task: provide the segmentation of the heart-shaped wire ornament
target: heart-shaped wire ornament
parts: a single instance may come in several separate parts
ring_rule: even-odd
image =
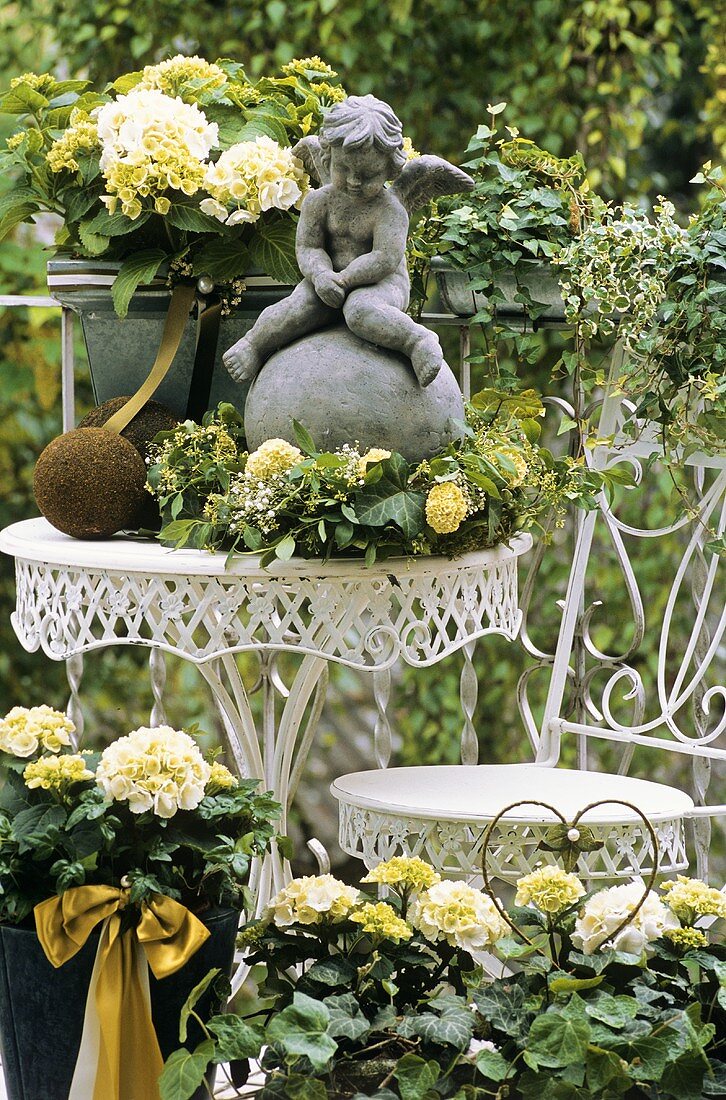
[[[587,805],[576,813],[569,823],[562,813],[553,806],[540,800],[524,799],[506,806],[492,820],[486,828],[482,849],[482,872],[485,888],[499,914],[508,926],[530,946],[542,954],[547,954],[530,940],[511,918],[495,895],[488,872],[487,859],[494,829],[504,817],[513,810],[523,806],[537,806],[549,811],[559,820],[565,835],[575,832],[579,835],[575,840],[568,837],[570,849],[576,848],[580,835],[579,825],[585,815],[593,809],[606,805],[618,805],[633,811],[642,821],[650,839],[653,859],[652,869],[645,884],[642,896],[632,910],[607,939],[614,940],[624,928],[631,923],[645,903],[656,881],[659,867],[659,853],[657,836],[651,823],[642,811],[633,804],[621,799],[601,799]],[[558,840],[555,845],[544,842],[539,844],[544,850],[556,851],[563,850]],[[605,846],[603,842],[588,843],[580,852]],[[567,869],[572,870],[577,860]]]

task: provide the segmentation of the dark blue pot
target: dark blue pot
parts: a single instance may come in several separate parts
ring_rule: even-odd
[[[99,937],[93,934],[78,954],[58,970],[50,966],[34,931],[0,924],[0,1047],[8,1100],[67,1100],[80,1044],[87,994]],[[162,1055],[165,1059],[181,1045],[178,1037],[180,1011],[188,995],[210,969],[217,967],[225,974],[231,974],[239,913],[225,908],[199,917],[213,934],[180,972],[160,981],[150,975],[152,1014]],[[208,990],[194,1009],[204,1020],[220,1009]],[[192,1050],[204,1037],[197,1021],[190,1020],[186,1046]],[[208,1100],[207,1089],[201,1086],[193,1100]]]

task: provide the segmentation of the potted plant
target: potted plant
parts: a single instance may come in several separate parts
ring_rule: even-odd
[[[726,916],[725,896],[702,882],[682,877],[662,885],[659,894],[639,881],[588,893],[577,875],[548,864],[519,879],[515,903],[507,911],[497,899],[464,883],[444,881],[422,860],[397,857],[379,865],[363,881],[385,887],[388,899],[380,903],[328,876],[295,880],[271,902],[265,919],[241,934],[252,961],[266,968],[259,990],[263,1006],[251,1017],[223,1014],[208,1021],[208,1037],[193,1054],[179,1050],[168,1059],[162,1078],[163,1097],[185,1100],[206,1063],[240,1057],[261,1058],[262,1100],[303,1096],[316,1100],[370,1097],[406,1100],[428,1096],[522,1098],[657,1097],[677,1099],[722,1095],[726,1076],[724,1037],[726,1033],[726,948],[696,925]]]
[[[296,428],[299,447],[279,439],[267,441],[250,454],[246,449],[242,419],[231,406],[223,404],[200,425],[188,421],[171,432],[160,433],[150,450],[148,486],[160,505],[162,517],[161,541],[173,546],[260,553],[264,565],[276,558],[356,556],[371,564],[378,558],[432,554],[452,556],[504,543],[518,531],[532,526],[543,512],[553,507],[559,523],[569,501],[593,508],[599,488],[610,475],[594,472],[582,461],[557,457],[537,443],[543,406],[533,390],[511,395],[488,389],[472,398],[460,439],[424,463],[408,463],[401,455],[377,448],[365,451],[352,442],[334,453],[320,453],[302,425]]]
[[[708,165],[692,181],[708,186],[700,209],[683,228],[677,221],[673,204],[661,198],[651,214],[627,204],[621,207],[605,206],[553,260],[559,270],[567,320],[575,327],[581,351],[579,366],[584,379],[588,379],[588,350],[593,340],[618,337],[625,353],[613,383],[622,397],[632,403],[632,414],[624,425],[630,439],[644,437],[681,462],[696,451],[723,458],[726,433],[726,281],[724,277],[724,246],[726,242],[726,190],[722,168]]]
[[[118,1050],[107,1058],[107,1073],[132,1072],[140,1095],[154,1095],[154,1068],[178,1043],[178,1018],[185,998],[212,967],[224,975],[230,971],[241,910],[248,908],[247,885],[252,859],[263,854],[274,833],[273,822],[280,808],[250,780],[237,780],[220,761],[207,761],[189,734],[166,727],[136,730],[96,754],[73,750],[74,725],[60,712],[43,706],[12,709],[0,723],[0,752],[4,784],[0,793],[0,1006],[2,1061],[10,1100],[67,1100],[73,1077],[88,1071],[102,1092],[102,1059],[92,1059],[89,1070],[86,1040],[93,1019],[100,1019],[101,1050]],[[150,964],[150,1008],[124,967],[134,970],[142,943]],[[219,996],[209,987],[199,1008],[201,1016],[219,1007]],[[138,1049],[135,1056],[118,1036],[118,1027]],[[101,995],[105,990],[106,1014],[100,1012]]]
[[[496,313],[536,318],[563,316],[563,305],[557,278],[549,261],[579,230],[583,218],[592,201],[585,179],[585,167],[581,154],[561,159],[520,136],[516,127],[508,127],[508,138],[498,137],[497,118],[507,104],[501,103],[489,107],[490,123],[480,125],[468,144],[464,166],[476,180],[476,187],[464,196],[440,201],[420,224],[413,243],[414,271],[429,266],[435,271],[444,304],[451,312],[489,323]]]
[[[136,391],[148,372],[160,338],[172,283],[198,279],[200,312],[214,304],[203,342],[216,375],[197,414],[231,394],[233,384],[221,364],[221,352],[243,335],[262,308],[286,294],[299,277],[293,251],[297,210],[310,181],[290,145],[319,128],[325,106],[345,97],[331,68],[316,57],[290,62],[279,75],[250,82],[240,64],[226,59],[214,63],[182,55],[122,76],[98,93],[87,82],[27,73],[15,79],[0,101],[0,110],[17,118],[18,127],[0,156],[0,168],[17,176],[17,185],[4,195],[0,209],[0,238],[17,225],[47,211],[61,219],[55,242],[60,255],[49,263],[49,287],[54,296],[81,314],[97,402]],[[156,394],[178,416],[185,416],[197,343],[195,327],[190,321],[173,371]],[[119,319],[130,314],[138,323],[120,326]],[[214,328],[224,324],[217,353]]]

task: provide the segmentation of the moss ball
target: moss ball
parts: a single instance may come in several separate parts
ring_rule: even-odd
[[[156,401],[148,401],[120,434],[136,448],[145,461],[147,455],[148,445],[159,432],[173,430],[180,422],[169,409]],[[128,402],[129,396],[122,396],[107,401],[91,410],[79,423],[78,428],[101,427]]]
[[[108,537],[116,532],[133,526],[145,496],[146,466],[138,451],[127,439],[98,427],[71,430],[52,441],[39,456],[34,473],[34,491],[38,507],[50,524],[62,532],[76,538],[91,539]]]

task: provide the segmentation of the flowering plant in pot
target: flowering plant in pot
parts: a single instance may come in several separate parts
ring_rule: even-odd
[[[248,907],[247,886],[253,859],[264,853],[273,836],[278,805],[251,780],[237,780],[220,761],[207,761],[190,734],[167,727],[141,728],[112,743],[100,754],[73,751],[74,724],[62,713],[42,707],[15,707],[0,723],[0,752],[4,783],[0,796],[0,950],[2,954],[3,1064],[12,1098],[68,1097],[72,1081],[80,1096],[88,1073],[99,1089],[128,1062],[132,1091],[151,1097],[163,1056],[174,1044],[178,1014],[188,992],[212,966],[229,971],[241,909]],[[117,1061],[87,1065],[86,1037],[97,1009],[103,1051],[117,1049]],[[202,1012],[209,1012],[218,1001],[209,990]],[[122,1031],[139,1047],[130,1058]],[[136,966],[141,966],[141,986],[133,980]],[[153,971],[149,980],[143,953]]]
[[[376,447],[366,449],[353,441],[334,452],[320,452],[303,426],[297,425],[298,447],[279,439],[266,441],[252,453],[247,452],[241,419],[230,406],[223,404],[200,425],[187,421],[171,432],[160,433],[150,451],[148,485],[160,505],[163,526],[159,537],[168,545],[260,553],[264,564],[296,555],[304,557],[357,556],[369,563],[394,555],[442,554],[452,556],[506,542],[515,532],[533,526],[544,512],[553,508],[558,520],[569,502],[592,508],[598,491],[611,475],[594,472],[584,462],[556,457],[537,442],[543,406],[534,391],[508,395],[490,389],[473,396],[461,438],[425,462],[409,463],[400,454]]]
[[[0,110],[17,118],[19,126],[0,155],[0,167],[17,175],[19,185],[6,194],[0,211],[0,236],[45,210],[63,219],[55,243],[78,257],[118,261],[122,264],[112,290],[117,313],[124,315],[136,286],[151,281],[165,262],[180,275],[209,275],[215,282],[229,284],[254,266],[280,282],[297,282],[294,248],[296,213],[309,182],[300,161],[291,154],[291,144],[320,127],[325,106],[345,97],[332,69],[316,57],[289,62],[279,75],[250,81],[239,63],[223,59],[213,63],[181,55],[139,71],[123,74],[99,93],[83,80],[56,81],[52,76],[27,73],[15,79],[0,101]]]
[[[726,917],[725,895],[696,880],[679,877],[654,891],[640,881],[588,892],[576,874],[548,864],[518,880],[515,903],[506,910],[496,898],[461,882],[446,882],[422,860],[398,857],[379,865],[362,881],[386,887],[387,901],[379,902],[328,876],[295,880],[272,901],[264,921],[247,927],[240,940],[267,972],[260,985],[263,1006],[250,1018],[225,1013],[209,1020],[208,1037],[194,1054],[179,1050],[168,1060],[161,1080],[164,1100],[186,1100],[195,1076],[210,1060],[261,1058],[263,1100],[292,1097],[415,1100],[425,1097],[485,1098],[688,1098],[722,1095],[726,1073],[726,950],[721,939],[695,925]]]

